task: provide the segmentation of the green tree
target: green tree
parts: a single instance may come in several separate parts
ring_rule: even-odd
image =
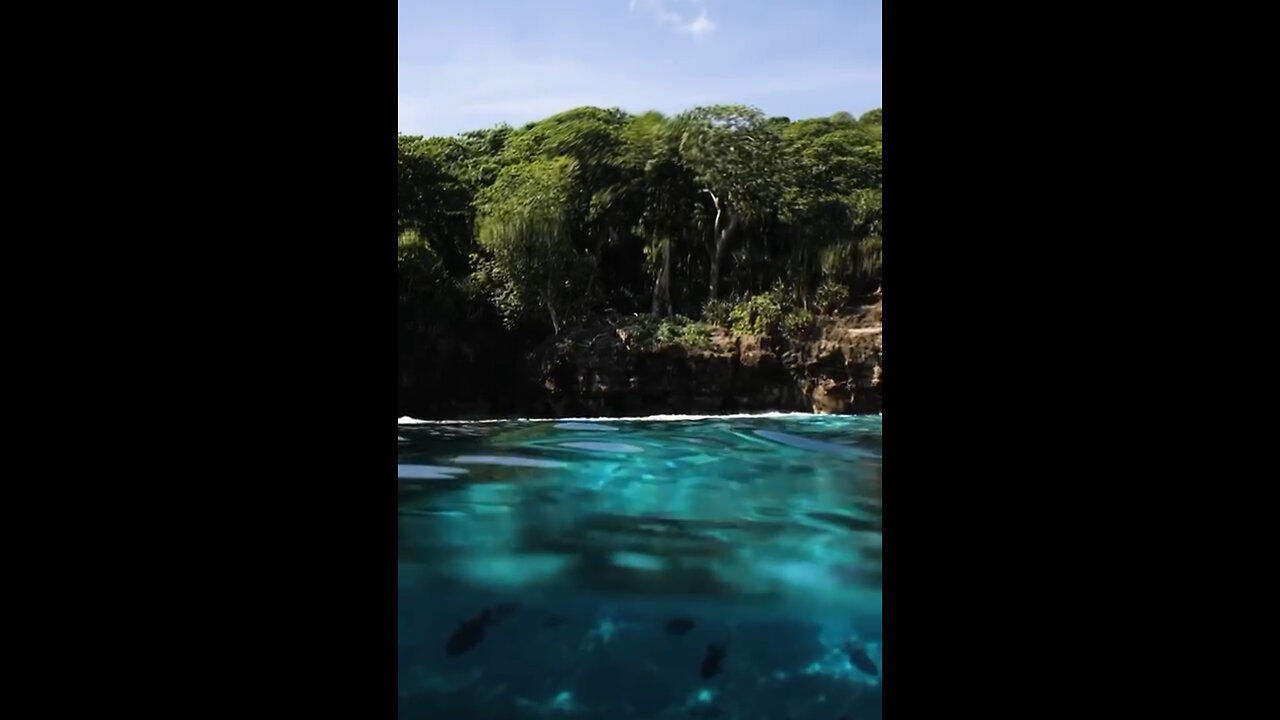
[[[560,309],[572,295],[572,284],[577,257],[570,239],[572,203],[577,191],[577,161],[563,157],[552,160],[539,160],[503,168],[493,185],[483,191],[479,199],[479,243],[488,255],[476,258],[477,274],[483,287],[488,290],[504,318],[513,323],[539,310],[547,311],[555,333],[559,334],[562,326]]]
[[[807,306],[821,295],[820,307],[833,308],[860,288],[876,287],[882,276],[882,114],[878,108],[859,117],[843,112],[813,119],[767,118],[754,107],[724,105],[692,109],[669,118],[655,112],[632,115],[614,108],[579,107],[518,128],[502,125],[446,137],[399,136],[398,228],[402,367],[443,368],[440,357],[459,363],[501,335],[501,322],[534,338],[548,320],[555,333],[577,317],[607,308],[665,316],[698,313],[708,298],[732,297],[714,306],[724,317],[748,295]]]
[[[763,220],[775,209],[782,191],[779,162],[780,138],[759,108],[737,105],[718,105],[692,109],[678,116],[675,121],[680,133],[679,155],[710,197],[715,207],[709,290],[711,300],[718,299],[721,260],[731,240],[744,222]]]
[[[868,126],[846,114],[837,113],[830,118],[820,118],[793,123],[784,130],[783,136],[786,147],[787,188],[784,193],[782,217],[790,239],[790,254],[787,264],[787,274],[793,286],[798,286],[804,300],[808,299],[816,281],[821,280],[847,285],[878,280],[880,236],[880,196],[882,184],[881,144],[877,127]]]
[[[456,173],[460,164],[457,153],[466,151],[449,139],[399,136],[398,232],[414,231],[416,237],[429,245],[447,273],[453,276],[463,276],[469,271],[468,258],[473,249],[472,228],[474,220],[472,206],[473,188]]]
[[[607,269],[604,257],[610,248],[628,242],[640,211],[640,195],[634,181],[642,173],[643,165],[637,163],[628,141],[628,130],[632,117],[620,110],[591,107],[580,107],[528,125],[510,137],[502,153],[504,162],[511,166],[543,159],[571,158],[576,163],[578,183],[566,209],[570,240],[582,256],[582,266],[588,269],[583,301],[590,304],[599,291]],[[614,277],[614,285],[621,279]]]
[[[681,161],[679,149],[680,135],[675,126],[659,113],[651,112],[635,117],[628,131],[628,138],[631,154],[630,164],[642,170],[633,178],[632,195],[640,201],[638,225],[647,241],[647,254],[654,268],[650,312],[655,315],[670,316],[674,313],[671,291],[675,247],[690,233],[691,219],[696,211],[697,191],[691,174]]]

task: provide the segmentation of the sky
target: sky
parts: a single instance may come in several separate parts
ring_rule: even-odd
[[[579,106],[619,107],[632,112],[655,110],[670,114],[701,105],[728,103],[754,105],[770,115],[796,119],[825,116],[844,110],[856,116],[882,105],[882,0],[398,0],[398,131],[409,135],[446,135],[508,123],[516,126]]]

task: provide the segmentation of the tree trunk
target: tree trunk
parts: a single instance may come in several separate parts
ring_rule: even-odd
[[[654,287],[651,308],[651,313],[656,316],[670,317],[673,311],[670,293],[671,251],[671,242],[670,237],[665,237],[661,242],[662,266],[658,272]]]
[[[669,236],[662,240],[661,246],[661,252],[663,256],[662,266],[658,273],[654,288],[651,306],[651,312],[656,316],[670,317],[673,311],[670,293],[671,249],[671,241]]]
[[[651,314],[657,316],[660,311],[660,298],[662,279],[662,273],[660,269],[656,275],[655,282],[652,293],[651,308]]]
[[[668,318],[673,314],[673,310],[671,298],[671,240],[669,236],[664,241],[664,256],[661,280],[663,299],[665,306],[665,314]]]
[[[544,295],[544,301],[547,306],[553,326],[554,334],[558,336],[561,328],[553,303],[551,293],[551,282],[549,279],[546,284],[546,289]]]
[[[669,248],[664,239],[659,246],[659,252],[664,255],[662,268],[661,266],[656,274],[652,293],[651,312],[654,316],[659,316],[663,310],[662,304],[663,296],[663,285],[666,280],[665,273],[668,260]]]
[[[719,271],[722,257],[730,235],[737,223],[736,216],[728,206],[727,202],[723,204],[720,199],[709,189],[705,191],[712,197],[717,211],[713,228],[715,243],[712,258],[710,276],[710,300],[718,300],[719,280]]]

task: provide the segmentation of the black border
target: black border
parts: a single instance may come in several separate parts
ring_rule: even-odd
[[[888,251],[888,426],[885,444],[893,518],[887,600],[894,672],[911,679],[888,693],[891,717],[923,717],[962,710],[985,716],[1023,717],[1049,710],[1096,712],[1099,686],[1133,667],[1116,657],[1134,615],[1119,588],[1132,588],[1136,560],[1125,553],[1121,535],[1138,532],[1116,509],[1134,507],[1127,478],[1108,471],[1112,423],[1125,424],[1125,389],[1108,376],[1111,363],[1137,327],[1112,325],[1127,299],[1126,283],[1145,276],[1125,261],[1130,228],[1107,218],[1124,210],[1126,189],[1114,187],[1112,159],[1126,157],[1124,145],[1135,140],[1119,116],[1091,111],[1110,106],[1119,91],[1109,73],[1121,63],[1108,47],[1083,42],[1103,20],[1091,14],[1072,19],[1058,15],[957,6],[930,10],[927,17],[892,11],[885,26],[890,137],[891,239]]]
[[[104,653],[148,655],[142,661],[93,663],[91,673],[131,680],[126,687],[173,708],[390,717],[396,703],[393,487],[388,463],[395,355],[390,230],[394,11],[390,4],[181,16],[181,31],[111,36],[112,54],[80,59],[116,72],[74,134],[52,133],[94,172],[61,187],[95,224],[77,260],[99,284],[79,288],[76,318],[90,308],[131,329],[80,342],[73,371],[93,363],[86,384],[121,394],[106,410],[81,398],[58,410],[88,409],[100,450],[129,460],[129,482],[76,481],[77,498],[102,500],[83,514],[96,570],[79,570],[71,582],[120,637]],[[1085,434],[1106,401],[1099,378],[1112,333],[1076,334],[1095,317],[1079,304],[1100,299],[1082,279],[1075,243],[1108,211],[1089,190],[1106,169],[1108,118],[1080,99],[1078,78],[1109,58],[1085,62],[1028,26],[958,6],[888,14],[885,68],[890,101],[892,239],[889,249],[889,460],[895,523],[889,589],[892,658],[903,683],[890,693],[890,712],[905,717],[1007,706],[1019,716],[1093,701],[1062,679],[1103,673],[1090,642],[1104,633],[1106,549],[1099,500]],[[148,401],[150,414],[129,423],[123,417]],[[1113,270],[1105,291],[1126,280]]]
[[[396,710],[395,487],[389,461],[395,385],[392,223],[396,8],[389,4],[323,7],[175,10],[162,31],[153,17],[140,51],[116,34],[103,63],[131,54],[81,134],[95,178],[78,192],[115,205],[105,234],[122,272],[95,268],[114,292],[129,294],[128,309],[81,303],[136,331],[116,331],[80,350],[86,360],[111,357],[111,371],[96,371],[91,382],[128,395],[112,405],[77,404],[102,427],[102,448],[130,460],[106,493],[119,512],[94,508],[102,529],[89,552],[107,561],[105,577],[73,580],[97,617],[123,636],[108,646],[121,660],[94,664],[92,683],[119,672],[114,690],[186,715],[189,710],[295,716],[392,717]]]

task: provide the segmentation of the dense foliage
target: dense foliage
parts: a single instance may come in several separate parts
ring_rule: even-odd
[[[503,126],[447,138],[399,137],[399,227],[402,300],[409,305],[441,303],[441,292],[466,303],[486,298],[509,324],[535,320],[556,328],[569,318],[606,310],[701,316],[703,303],[727,294],[741,299],[783,286],[791,302],[824,305],[880,282],[882,165],[880,110],[871,111],[858,120],[846,113],[798,122],[766,117],[753,107],[717,106],[694,109],[667,119],[655,112],[632,116],[617,110],[578,108],[516,130]]]
[[[786,331],[803,325],[812,313],[829,312],[880,285],[882,234],[881,110],[874,110],[857,119],[847,113],[799,121],[768,117],[750,106],[711,106],[665,117],[655,111],[635,116],[616,109],[577,108],[518,129],[503,126],[446,137],[399,136],[398,234],[402,378],[407,356],[422,360],[449,343],[471,357],[493,333],[521,333],[527,339],[544,338],[591,316],[652,314],[663,339],[701,342],[708,322],[748,332]]]

